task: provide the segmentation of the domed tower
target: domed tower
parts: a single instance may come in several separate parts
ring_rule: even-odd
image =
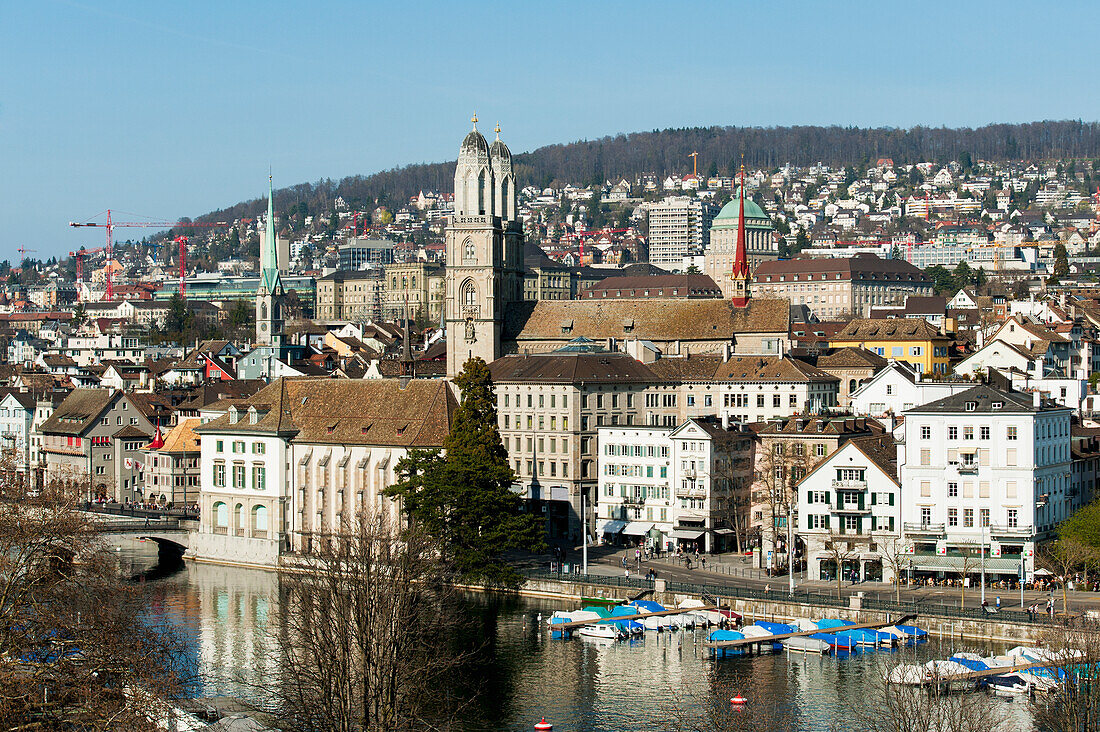
[[[489,215],[493,209],[492,201],[494,186],[490,164],[489,146],[483,135],[476,128],[476,114],[473,119],[474,127],[466,136],[460,148],[455,174],[455,192],[454,209],[456,215]]]
[[[452,377],[458,373],[468,359],[475,356],[491,362],[502,355],[501,338],[505,313],[510,304],[522,299],[523,271],[523,244],[522,229],[515,215],[515,186],[509,149],[497,136],[491,148],[477,129],[475,115],[473,127],[461,144],[455,175],[454,213],[446,230],[446,273],[445,318],[447,331],[448,375]]]

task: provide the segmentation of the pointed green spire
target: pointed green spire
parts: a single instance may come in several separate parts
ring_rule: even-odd
[[[266,225],[260,260],[261,272],[261,289],[274,293],[281,284],[278,269],[276,246],[274,214],[272,177],[269,173],[269,192]]]

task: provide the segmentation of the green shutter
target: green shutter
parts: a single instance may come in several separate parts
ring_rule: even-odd
[[[826,491],[825,494],[825,502],[827,505],[831,505],[831,491]]]
[[[824,525],[826,529],[830,529],[830,517],[829,515],[825,515],[824,520]]]
[[[889,495],[889,504],[890,506],[894,506],[894,493],[891,492]]]
[[[871,531],[877,531],[877,517],[873,516],[871,518]]]
[[[892,531],[894,530],[894,517],[889,517],[889,530]]]
[[[871,505],[873,506],[877,504],[877,494],[875,493],[871,493]]]
[[[865,507],[865,494],[861,492],[858,496],[858,505],[860,510],[863,510]]]
[[[863,525],[863,521],[862,517],[857,517],[856,528],[855,534],[862,534]]]

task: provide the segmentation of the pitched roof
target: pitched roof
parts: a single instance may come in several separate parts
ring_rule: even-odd
[[[633,383],[651,383],[662,381],[649,367],[626,354],[615,352],[586,353],[582,352],[553,352],[525,355],[508,355],[496,360],[489,366],[494,382],[504,382],[575,383],[582,382]]]
[[[621,299],[563,300],[528,301],[511,305],[506,314],[502,338],[519,342],[530,340],[566,340],[577,334],[594,339],[630,337],[661,341],[731,340],[739,333],[786,333],[789,325],[789,303],[785,300],[752,299],[745,308],[735,307],[728,299],[640,300]]]
[[[981,384],[956,394],[907,410],[909,414],[922,413],[950,413],[966,411],[981,413],[1034,413],[1041,409],[1034,406],[1032,393],[999,390],[984,384]],[[1044,399],[1042,408],[1062,409],[1061,405],[1053,404]],[[972,410],[967,408],[967,404],[973,404]],[[994,408],[993,405],[998,403],[1002,406]]]
[[[920,269],[903,260],[891,259],[882,259],[873,255],[861,255],[848,258],[801,258],[786,260],[764,261],[760,263],[754,273],[754,280],[759,282],[769,276],[801,274],[840,275],[842,279],[890,279],[900,281],[925,282],[931,283],[931,278]]]
[[[611,276],[589,286],[584,292],[591,293],[591,297],[600,297],[599,293],[604,290],[627,291],[650,291],[653,295],[658,288],[663,291],[665,297],[673,297],[673,290],[677,291],[677,298],[699,294],[721,293],[721,289],[708,274],[663,274],[647,276]]]
[[[893,318],[889,319],[854,319],[832,339],[837,342],[846,341],[880,340],[887,341],[920,340],[943,340],[947,338],[936,328],[923,319]]]
[[[100,415],[111,403],[117,392],[108,389],[90,388],[81,388],[73,390],[41,425],[40,430],[43,433],[74,435],[80,435],[96,423]]]
[[[354,380],[300,377],[285,377],[274,382],[237,406],[240,411],[255,406],[259,416],[256,424],[250,424],[247,412],[241,413],[235,424],[230,413],[194,429],[200,435],[219,432],[237,432],[286,435],[298,442],[327,444],[381,445],[405,447],[440,447],[449,430],[450,422],[457,407],[457,401],[448,383],[440,379],[412,379],[403,385],[399,379]]]
[[[164,445],[155,452],[168,453],[199,453],[199,437],[193,430],[202,422],[197,417],[182,420],[166,434],[163,437]],[[146,446],[141,449],[148,451],[150,447]]]
[[[647,365],[650,370],[662,380],[669,381],[698,380],[702,379],[709,380],[713,378],[715,372],[722,361],[722,357],[718,355],[688,355],[681,357],[662,357]]]
[[[808,364],[789,357],[769,356],[734,356],[718,366],[713,377],[715,381],[814,381],[821,380],[836,381],[837,377]]]
[[[816,366],[822,370],[845,368],[854,368],[867,367],[878,369],[885,367],[887,360],[881,356],[863,348],[849,346],[837,349],[828,354],[818,357]]]

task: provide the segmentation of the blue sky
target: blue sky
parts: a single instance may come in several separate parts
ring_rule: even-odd
[[[80,0],[5,2],[0,10],[0,137],[0,258],[16,259],[21,244],[45,257],[101,243],[101,229],[68,229],[67,221],[87,219],[109,208],[156,220],[192,216],[262,194],[269,166],[279,186],[453,157],[475,110],[487,131],[499,120],[512,151],[628,131],[715,124],[965,125],[1046,119],[1100,119],[1092,35],[1100,20],[1100,6],[1088,3],[954,2],[662,2],[495,3],[441,2],[127,2]]]

